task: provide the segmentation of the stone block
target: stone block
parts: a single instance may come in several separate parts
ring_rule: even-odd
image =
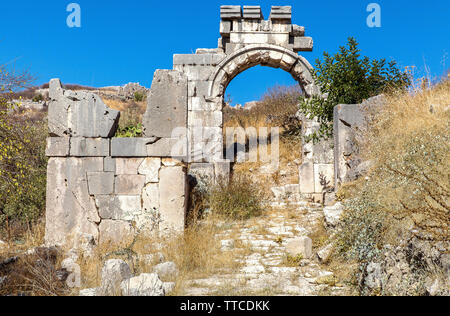
[[[282,20],[291,21],[292,14],[292,10],[291,6],[272,6],[270,16],[270,20]]]
[[[138,170],[138,174],[145,175],[146,179],[146,184],[149,183],[158,183],[159,181],[159,171],[161,168],[161,159],[159,158],[146,158],[140,165]]]
[[[302,237],[296,238],[290,241],[286,244],[286,249],[289,254],[293,257],[302,256],[302,258],[307,259],[311,258],[312,254],[312,240],[308,237],[304,236]]]
[[[115,159],[116,165],[116,175],[136,175],[138,174],[138,170],[140,166],[143,162],[145,158],[117,158]]]
[[[147,98],[147,109],[143,118],[144,135],[147,137],[171,138],[174,128],[187,127],[187,96],[188,92],[187,85],[187,79],[185,75],[175,70],[156,70],[150,91]],[[189,68],[194,66],[185,66]]]
[[[178,138],[165,138],[161,139],[154,143],[147,145],[147,157],[168,157],[184,159],[187,154],[187,141],[186,137],[182,137]]]
[[[314,43],[312,38],[310,37],[295,37],[294,40],[294,51],[298,52],[301,51],[306,51],[308,52],[313,51],[313,45]]]
[[[192,163],[189,168],[189,175],[195,177],[198,183],[211,184],[213,184],[215,180],[215,167],[213,163]]]
[[[299,168],[299,176],[300,192],[303,193],[314,193],[315,191],[314,170],[314,163],[312,162],[304,162]]]
[[[100,222],[94,200],[89,193],[87,181],[87,172],[103,172],[103,158],[50,158],[48,162],[47,173],[47,178],[45,244],[51,246],[55,245],[64,246],[70,248],[79,246],[82,241],[84,236],[92,236],[93,240],[98,241],[98,229],[96,223]]]
[[[145,176],[139,175],[118,175],[115,179],[115,194],[124,195],[140,195],[145,184],[146,179]]]
[[[241,6],[235,5],[224,5],[226,6],[221,6],[220,11],[220,16],[222,20],[230,20],[241,19],[242,15],[242,10]]]
[[[159,213],[160,207],[160,201],[159,184],[155,183],[151,183],[146,185],[143,191],[142,196],[142,202],[143,212],[145,213],[149,213],[154,212]]]
[[[111,172],[115,173],[116,171],[116,160],[113,158],[109,157],[105,157],[103,161],[104,165],[104,167],[103,171],[107,172]]]
[[[110,172],[88,172],[87,174],[88,186],[90,195],[104,195],[113,194],[114,190],[114,173]]]
[[[263,19],[263,15],[260,6],[244,6],[243,9],[243,18],[246,19],[259,19],[259,20]]]
[[[105,296],[116,296],[120,294],[120,287],[122,282],[132,277],[131,269],[125,261],[118,259],[111,259],[106,261],[102,269],[101,276],[101,286],[98,291],[98,294]]]
[[[211,83],[210,81],[189,81],[188,84],[188,97],[203,97],[208,96],[209,92],[209,87]]]
[[[121,283],[121,295],[126,297],[127,296],[134,297],[138,296],[142,296],[157,297],[165,295],[164,284],[155,273],[151,274],[144,273],[140,275],[126,280]]]
[[[161,217],[160,230],[165,231],[183,231],[185,226],[185,222],[187,203],[187,194],[188,190],[186,172],[183,167],[163,167],[160,172],[160,182],[159,186],[160,196],[160,215]]]
[[[72,137],[70,140],[70,155],[74,157],[106,157],[110,155],[110,140],[105,138],[90,138]]]
[[[120,116],[120,112],[107,107],[99,96],[89,92],[64,90],[59,79],[55,79],[50,82],[49,94],[51,99],[48,110],[48,127],[50,136],[65,136],[80,137],[99,138],[97,137],[107,138],[112,137],[116,132],[118,121]]]
[[[231,31],[232,22],[230,21],[221,21],[220,24],[220,33],[222,36],[229,37],[229,35]]]
[[[174,65],[174,69],[182,73],[186,76],[189,81],[208,81],[215,68],[214,66],[204,65]]]
[[[294,25],[296,24],[292,25],[292,35],[295,37],[299,37],[304,36],[305,32],[305,27],[296,25]]]
[[[136,215],[140,215],[142,211],[141,204],[141,195],[99,195],[95,197],[96,204],[99,212],[100,219],[121,220],[132,221]]]
[[[324,191],[326,185],[329,189],[334,187],[334,165],[332,164],[314,164],[314,180],[315,192],[319,193]],[[325,185],[321,185],[321,181],[324,181],[329,184]]]
[[[215,53],[217,54],[175,54],[173,57],[173,64],[176,65],[189,65],[193,66],[200,65],[215,66],[219,64],[225,57],[225,55],[223,54],[219,54]]]
[[[70,137],[49,137],[47,139],[46,152],[46,156],[51,157],[65,157],[69,156],[70,141]]]
[[[127,221],[117,220],[102,220],[99,226],[100,244],[110,244],[116,246],[120,246],[125,247],[130,245],[134,238],[136,232],[131,223]]]
[[[158,139],[153,137],[151,138],[111,138],[111,157],[147,157],[147,145],[155,143]]]
[[[203,127],[221,127],[223,124],[223,116],[222,111],[189,111],[188,116],[189,126],[193,126],[190,123],[201,122]]]

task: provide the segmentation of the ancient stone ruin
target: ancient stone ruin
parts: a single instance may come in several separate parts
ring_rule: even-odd
[[[58,79],[50,81],[49,132],[47,154],[50,158],[48,165],[46,243],[54,245],[77,245],[85,243],[97,244],[103,242],[121,243],[133,238],[135,234],[149,231],[170,232],[184,229],[188,195],[187,175],[206,176],[213,181],[230,176],[230,162],[225,160],[222,129],[225,90],[234,77],[251,67],[259,65],[282,69],[290,73],[299,84],[307,96],[320,93],[312,78],[310,63],[297,52],[313,50],[313,39],[305,36],[305,28],[291,23],[291,7],[273,6],[268,20],[264,19],[260,6],[221,6],[220,36],[217,49],[197,49],[196,54],[176,54],[173,58],[173,70],[156,70],[148,97],[148,106],[143,120],[144,138],[114,138],[120,113],[107,107],[94,93],[66,91]],[[302,164],[299,171],[299,184],[293,188],[297,193],[309,198],[321,197],[325,186],[334,187],[334,166],[333,151],[329,143],[305,144]],[[312,133],[319,125],[313,120],[304,119],[304,134]],[[200,130],[200,141],[196,138]]]

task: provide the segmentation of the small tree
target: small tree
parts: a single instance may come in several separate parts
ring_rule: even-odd
[[[341,46],[339,52],[332,56],[328,53],[324,52],[324,61],[316,60],[316,68],[313,73],[313,77],[316,83],[320,88],[322,94],[326,97],[316,96],[309,98],[302,97],[300,101],[300,108],[303,113],[311,118],[317,117],[321,128],[306,141],[312,140],[316,141],[322,138],[328,138],[332,136],[333,118],[333,111],[335,106],[339,104],[357,104],[368,98],[375,96],[384,92],[388,89],[399,89],[406,88],[410,82],[409,77],[397,67],[397,63],[394,61],[387,63],[386,59],[372,60],[368,57],[361,57],[357,41],[351,37],[348,40],[347,47]]]

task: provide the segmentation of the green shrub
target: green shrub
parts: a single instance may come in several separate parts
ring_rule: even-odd
[[[229,183],[223,182],[212,187],[208,194],[208,202],[211,212],[233,219],[249,219],[249,218],[261,215],[262,209],[263,196],[258,187],[247,178],[243,176],[235,176]]]
[[[144,92],[138,91],[134,93],[134,101],[139,102],[141,102],[145,100],[146,96]]]
[[[45,152],[47,129],[46,123],[42,121],[33,121],[16,114],[11,113],[6,110],[12,106],[4,99],[0,99],[3,110],[0,110],[0,227],[7,228],[14,224],[18,224],[26,227],[34,222],[43,215],[45,207],[46,172],[47,160],[45,156]]]
[[[407,87],[410,81],[406,73],[401,72],[394,61],[387,63],[385,59],[374,59],[372,60],[368,57],[361,58],[360,52],[357,41],[353,38],[348,38],[348,47],[342,46],[339,52],[332,56],[325,52],[323,61],[317,60],[315,69],[313,75],[315,82],[321,89],[321,93],[327,96],[326,98],[315,96],[308,98],[304,97],[300,99],[300,108],[308,117],[312,118],[316,117],[321,125],[319,131],[311,135],[308,141],[331,137],[333,126],[333,111],[335,106],[339,104],[357,104],[368,98],[375,96],[384,92],[389,88],[397,89]]]
[[[38,94],[34,96],[32,100],[34,102],[40,102],[44,101],[44,98],[42,94]]]
[[[125,111],[121,113],[118,130],[117,131],[115,137],[142,137],[143,134],[142,115],[140,112],[139,108],[135,103],[129,107]]]

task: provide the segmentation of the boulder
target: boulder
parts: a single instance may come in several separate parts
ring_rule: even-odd
[[[131,279],[132,275],[130,268],[126,262],[122,260],[118,259],[112,259],[105,262],[101,273],[102,283],[99,292],[102,296],[116,296],[120,294],[121,283],[125,280]]]
[[[312,255],[312,240],[308,237],[304,236],[302,237],[296,238],[289,241],[286,245],[286,250],[290,256],[295,257],[299,256],[300,255],[305,259],[309,259]]]
[[[125,280],[121,283],[121,290],[123,296],[164,296],[165,294],[164,285],[156,273],[151,274],[142,274],[136,277]]]
[[[166,262],[156,265],[154,268],[154,272],[158,274],[158,276],[162,279],[174,279],[178,274],[178,270],[175,263],[171,262]]]
[[[325,221],[328,226],[333,227],[337,226],[339,223],[341,218],[344,211],[344,205],[340,202],[339,202],[334,205],[325,207],[324,210]]]
[[[324,263],[328,262],[333,252],[333,244],[329,244],[318,251],[317,256],[319,260],[319,262]]]

